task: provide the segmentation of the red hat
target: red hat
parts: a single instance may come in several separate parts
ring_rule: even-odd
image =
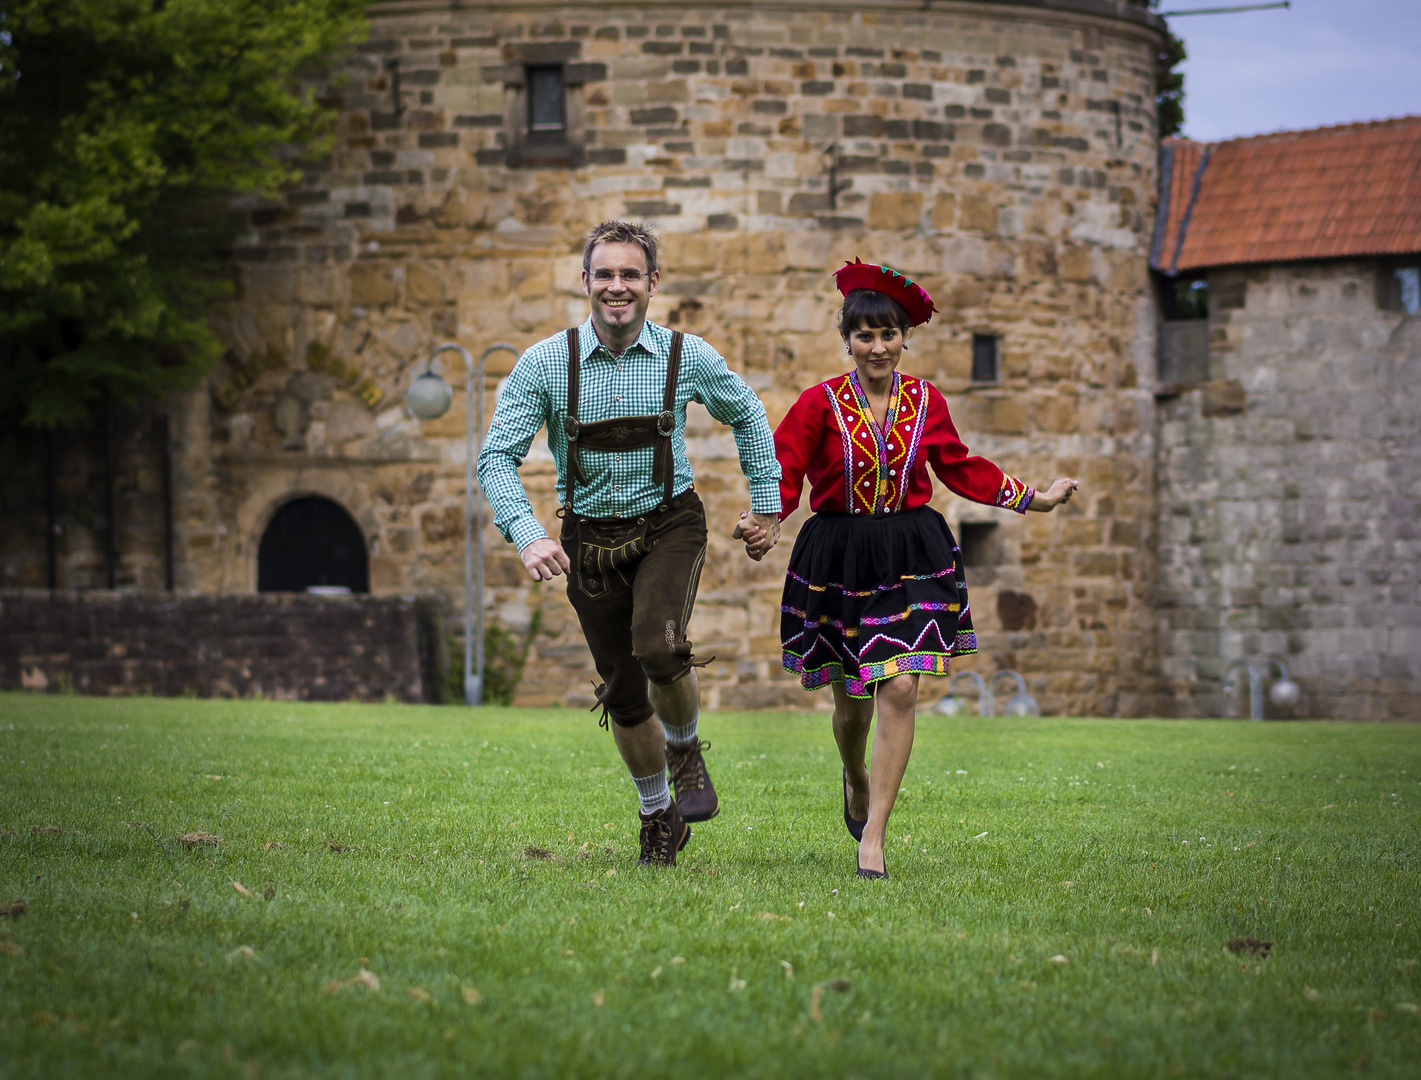
[[[847,297],[852,290],[867,289],[889,296],[903,307],[913,326],[926,324],[937,309],[926,291],[907,277],[885,266],[866,264],[856,258],[835,273],[836,282],[841,293]]]

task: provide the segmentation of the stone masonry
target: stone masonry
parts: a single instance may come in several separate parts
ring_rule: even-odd
[[[442,606],[437,598],[391,597],[330,598],[280,594],[242,597],[176,596],[136,592],[58,593],[36,590],[0,590],[0,689],[97,694],[154,694],[162,696],[244,697],[325,701],[378,700],[437,703],[445,700],[447,659],[442,628]]]
[[[1421,534],[1421,319],[1379,309],[1377,281],[1388,270],[1369,260],[1210,271],[1210,382],[1163,405],[1160,411],[1160,542],[1163,677],[1172,711],[1180,715],[1248,715],[1244,693],[1226,701],[1220,690],[1224,666],[1235,658],[1279,656],[1304,690],[1298,713],[1362,720],[1421,719],[1421,592],[1417,571]]]
[[[447,417],[421,425],[403,411],[403,392],[439,341],[526,346],[586,317],[579,281],[581,237],[597,219],[629,215],[655,224],[665,244],[653,319],[706,337],[761,396],[776,423],[801,389],[844,369],[831,272],[851,257],[886,262],[925,284],[944,312],[914,337],[905,370],[935,381],[970,447],[1035,485],[1069,473],[1084,481],[1081,496],[1062,512],[1022,517],[938,495],[949,522],[997,522],[994,566],[968,575],[982,652],[963,667],[1021,669],[1046,712],[1140,716],[1158,707],[1151,308],[1145,260],[1157,177],[1152,65],[1160,24],[1138,4],[1093,1],[685,3],[650,11],[601,2],[457,4],[412,0],[371,6],[371,36],[313,89],[334,113],[335,141],[280,201],[245,203],[252,230],[234,253],[240,296],[216,317],[231,352],[205,387],[173,403],[179,590],[204,593],[253,592],[261,531],[284,499],[315,493],[341,502],[368,537],[373,592],[462,592],[463,372],[441,364],[459,392]],[[825,707],[779,670],[778,593],[801,510],[764,564],[751,564],[727,534],[747,498],[730,434],[703,413],[691,417],[687,442],[714,536],[692,633],[699,653],[718,657],[705,674],[708,707]],[[535,587],[491,526],[486,533],[490,617],[521,633],[541,611],[519,703],[590,704],[591,663],[560,585]],[[524,68],[560,64],[567,86],[568,147],[542,158],[523,136]],[[538,443],[522,472],[544,525],[555,525],[551,458]],[[971,382],[972,335],[1001,338],[1001,382]],[[512,358],[492,356],[485,413]]]

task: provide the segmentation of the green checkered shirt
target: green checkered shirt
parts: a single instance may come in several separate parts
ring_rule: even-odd
[[[496,527],[519,550],[548,535],[534,514],[517,471],[540,428],[547,428],[549,448],[557,464],[559,500],[565,502],[568,460],[564,420],[567,415],[567,336],[561,333],[531,346],[520,358],[500,392],[495,412],[478,458],[478,479],[493,509]],[[715,419],[732,427],[743,472],[749,480],[752,510],[762,515],[778,515],[780,469],[764,407],[754,392],[702,338],[685,334],[675,402],[676,427],[672,438],[677,496],[691,486],[694,477],[685,449],[686,406],[691,400],[703,404]],[[672,331],[647,320],[636,342],[617,359],[599,342],[590,318],[580,326],[579,423],[586,424],[617,417],[652,415],[661,413]],[[647,513],[663,501],[663,486],[652,481],[654,446],[618,453],[583,450],[580,460],[588,481],[577,483],[575,511],[588,517],[625,518]]]

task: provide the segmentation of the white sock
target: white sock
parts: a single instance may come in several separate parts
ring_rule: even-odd
[[[689,723],[682,725],[674,725],[663,722],[663,726],[668,743],[680,746],[688,744],[698,736],[698,712]]]
[[[649,815],[664,810],[670,806],[671,800],[666,772],[664,768],[649,776],[640,778],[632,777],[638,792],[643,813]]]

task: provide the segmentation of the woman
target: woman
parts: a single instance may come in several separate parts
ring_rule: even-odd
[[[912,750],[919,673],[946,675],[951,657],[977,651],[957,545],[943,517],[928,505],[933,491],[929,468],[956,494],[976,502],[1021,511],[1048,511],[1071,498],[1078,481],[1061,478],[1042,494],[982,458],[968,456],[941,394],[929,383],[897,371],[913,327],[927,323],[936,308],[925,290],[893,270],[855,260],[835,274],[844,302],[838,328],[854,369],[805,391],[774,432],[781,471],[782,520],[799,505],[804,480],[809,479],[812,516],[800,531],[790,560],[782,606],[783,662],[809,690],[831,683],[835,699],[833,730],[843,762],[844,823],[859,842],[858,876],[886,877],[885,830]],[[876,697],[879,717],[870,772],[863,761]]]

